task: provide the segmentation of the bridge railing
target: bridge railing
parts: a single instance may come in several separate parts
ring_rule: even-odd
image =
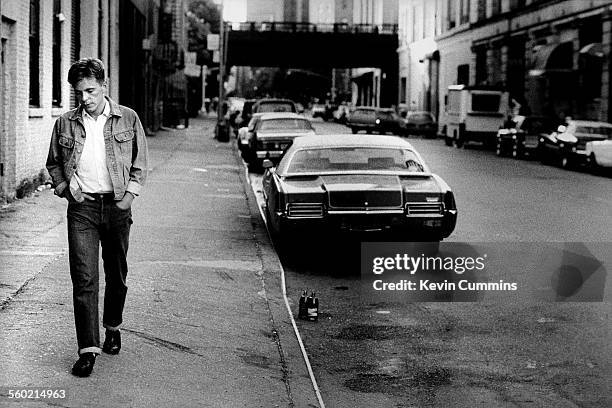
[[[295,22],[243,22],[241,23],[232,23],[228,24],[228,29],[232,31],[244,31],[263,32],[267,31],[278,32],[304,32],[347,33],[359,33],[382,34],[397,34],[397,24],[383,24],[379,25],[365,24],[350,24],[346,23],[324,24],[318,24]]]

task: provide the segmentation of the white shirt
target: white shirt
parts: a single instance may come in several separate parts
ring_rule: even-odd
[[[80,185],[83,192],[88,193],[104,193],[113,192],[113,187],[110,173],[107,167],[104,135],[103,128],[110,114],[110,108],[109,103],[105,100],[105,106],[102,113],[95,119],[83,109],[83,119],[86,135],[84,146],[76,172],[75,176]]]

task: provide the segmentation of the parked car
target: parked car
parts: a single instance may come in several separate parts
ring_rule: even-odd
[[[587,158],[588,158],[586,146],[588,142],[592,142],[609,140],[612,136],[612,124],[604,122],[577,120],[569,120],[566,125],[559,126],[556,132],[540,137],[540,147],[538,153],[543,161],[548,162],[552,161],[564,168],[568,168],[574,165],[582,165],[588,163]]]
[[[607,140],[593,141],[586,143],[586,151],[587,161],[592,170],[596,171],[602,168],[612,168],[612,138],[608,138]]]
[[[548,117],[540,116],[528,116],[516,115],[511,120],[504,122],[504,127],[498,131],[496,139],[496,154],[499,156],[509,155],[515,158],[522,158],[536,155],[539,147],[539,140],[555,130],[556,120]]]
[[[387,233],[421,241],[438,241],[449,236],[455,228],[457,211],[453,193],[448,185],[438,176],[433,174],[413,146],[402,138],[390,136],[318,135],[297,138],[276,167],[269,161],[264,162],[263,193],[266,206],[266,218],[272,234],[286,242],[291,242],[290,237],[300,233],[314,233],[321,237],[340,232],[353,233]]]
[[[392,133],[396,135],[404,135],[406,130],[404,120],[397,115],[393,109],[373,107],[357,107],[348,117],[346,125],[351,128],[351,132],[355,134],[363,130],[367,133],[378,133],[383,134],[388,133]]]
[[[310,120],[303,116],[293,113],[265,113],[258,117],[249,136],[249,164],[257,168],[261,167],[264,159],[268,159],[277,161],[281,158],[285,151],[292,143],[295,138],[299,136],[314,135],[315,131]]]
[[[282,112],[290,112],[297,113],[298,111],[296,103],[294,101],[287,99],[266,98],[258,100],[253,106],[252,111],[254,113]]]
[[[242,154],[242,156],[247,162],[251,160],[249,157],[251,156],[252,152],[250,152],[249,143],[257,123],[259,119],[265,113],[256,113],[258,114],[253,114],[247,126],[241,127],[238,131],[238,147]]]
[[[426,137],[434,138],[437,137],[437,123],[432,113],[425,111],[408,111],[405,118],[406,129],[406,133],[412,135],[420,135]]]

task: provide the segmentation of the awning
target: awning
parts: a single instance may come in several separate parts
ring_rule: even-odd
[[[600,43],[592,43],[583,47],[580,51],[580,55],[590,56],[592,57],[603,58],[605,55],[603,48],[603,45]]]
[[[427,59],[435,61],[440,61],[440,55],[439,50],[436,50],[432,52],[425,55],[425,59]]]
[[[373,71],[369,71],[358,75],[356,75],[351,77],[351,81],[352,81],[359,84],[360,83],[372,82],[373,81],[374,73]]]
[[[550,44],[538,46],[535,50],[535,54],[532,61],[532,66],[529,72],[529,76],[539,76],[546,73],[557,72],[564,72],[568,73],[573,71],[572,43],[569,42],[562,43]]]

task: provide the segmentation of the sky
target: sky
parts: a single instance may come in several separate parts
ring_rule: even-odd
[[[224,14],[224,20],[231,22],[246,22],[246,0],[223,0]]]

